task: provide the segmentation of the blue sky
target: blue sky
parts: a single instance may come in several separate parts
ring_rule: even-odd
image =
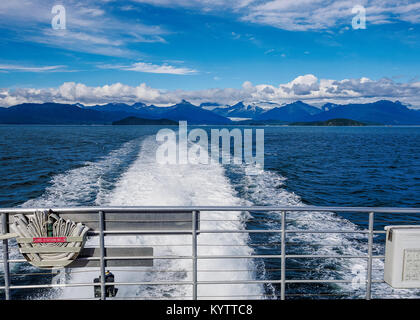
[[[341,1],[277,0],[146,0],[118,1],[106,0],[84,1],[14,0],[0,3],[0,89],[0,105],[5,106],[28,101],[42,102],[46,100],[86,103],[90,104],[117,101],[133,102],[139,100],[159,104],[169,104],[185,98],[198,102],[210,100],[228,104],[243,99],[254,103],[260,100],[282,103],[298,99],[319,103],[327,101],[342,102],[357,100],[366,101],[382,98],[398,99],[420,108],[420,58],[420,4],[413,1]],[[61,4],[66,10],[66,30],[54,30],[51,25],[53,5]],[[366,10],[366,29],[352,29],[352,7],[362,4]]]

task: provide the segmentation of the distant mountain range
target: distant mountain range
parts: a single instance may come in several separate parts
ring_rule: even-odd
[[[327,111],[314,115],[311,121],[323,121],[335,118],[345,118],[363,122],[378,123],[394,125],[413,125],[420,124],[420,111],[409,109],[398,101],[394,102],[382,100],[373,103],[359,104],[337,105]]]
[[[300,101],[295,102],[281,107],[276,107],[272,109],[265,111],[257,116],[254,120],[275,120],[288,122],[305,121],[311,121],[313,116],[322,112],[320,109]]]
[[[295,102],[281,106],[277,104],[265,102],[260,103],[264,107],[259,107],[257,102],[250,105],[240,102],[231,106],[223,106],[213,102],[209,102],[196,106],[184,100],[180,103],[167,107],[159,107],[138,102],[132,105],[121,103],[113,103],[88,107],[80,104],[69,104],[47,103],[42,104],[26,103],[6,108],[0,108],[0,124],[109,124],[130,117],[135,117],[143,119],[165,119],[174,121],[185,120],[192,124],[230,125],[235,124],[265,124],[307,122],[320,122],[335,119],[348,119],[365,123],[392,125],[420,125],[420,110],[410,109],[398,101],[394,102],[386,100],[381,100],[373,103],[359,104],[349,104],[343,105],[327,103],[319,108],[300,101]]]
[[[216,108],[211,111],[222,116],[232,118],[241,118],[254,119],[262,113],[265,111],[261,108],[257,106],[253,106],[249,105],[247,106],[242,102],[240,102],[236,104],[235,105],[224,108]]]
[[[51,103],[38,104],[26,103],[7,108],[0,108],[0,123],[5,124],[86,124],[109,123],[119,117],[119,113],[113,111],[109,112],[103,112],[92,109],[87,109],[74,105]]]

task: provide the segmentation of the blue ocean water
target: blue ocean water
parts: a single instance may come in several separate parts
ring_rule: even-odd
[[[265,169],[257,175],[247,175],[247,165],[194,166],[170,168],[161,168],[154,163],[156,144],[154,136],[161,127],[145,126],[0,126],[0,207],[31,206],[39,207],[113,204],[111,205],[234,205],[238,204],[281,205],[420,207],[420,127],[265,127]],[[288,236],[288,253],[326,253],[357,254],[366,252],[366,238],[352,235],[324,235],[303,234]],[[366,265],[365,260],[340,261],[330,259],[302,261],[298,259],[289,259],[287,266],[289,278],[330,278],[351,279],[353,273]],[[306,213],[288,215],[288,227],[307,229],[311,227],[329,228],[364,229],[367,222],[366,215],[352,213],[341,215],[326,213]],[[289,285],[287,289],[290,297],[311,296],[362,296],[365,289],[342,285]],[[231,240],[245,251],[260,254],[279,254],[279,235],[265,234],[233,239],[220,238],[220,242]],[[261,259],[243,267],[255,270],[246,274],[244,278],[279,279],[280,260]],[[278,213],[251,213],[244,221],[244,228],[280,228]],[[249,296],[278,297],[279,291],[277,285],[235,290],[226,289],[226,293],[244,292]],[[380,230],[389,223],[418,222],[417,216],[385,215],[378,214],[375,229]],[[13,283],[42,283],[58,280],[44,276],[28,278],[23,275],[26,267],[15,265]],[[68,297],[70,293],[47,290],[15,292],[17,298]],[[393,296],[417,296],[416,292],[408,290],[394,291],[377,284],[373,294]],[[174,292],[174,287],[160,291],[147,293],[156,295],[187,296],[187,291]],[[380,280],[382,263],[376,260],[374,275]],[[380,235],[376,240],[375,252],[383,253]],[[216,264],[203,266],[208,269],[224,265]],[[140,292],[126,292],[127,295],[140,296]],[[209,245],[202,236],[202,246]],[[242,220],[242,215],[234,217]],[[157,244],[163,239],[155,239]]]

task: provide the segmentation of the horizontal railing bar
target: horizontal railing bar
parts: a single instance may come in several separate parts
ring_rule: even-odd
[[[104,220],[106,222],[162,222],[162,220],[158,220],[148,219],[144,220],[138,219],[123,219],[119,218],[118,220],[113,218],[109,218]],[[165,216],[165,221],[168,222],[191,222],[191,219],[176,219],[166,218]],[[135,214],[139,214],[139,213],[143,214],[164,213],[162,214],[171,213],[173,212],[150,212],[138,210],[138,212],[128,212],[126,213]],[[88,219],[85,219],[87,220],[83,220],[83,222],[90,223],[97,223],[100,221],[97,219],[92,220]],[[98,213],[95,211],[93,212],[81,212],[80,214],[84,215],[95,213]],[[52,208],[53,212],[56,213],[66,213],[67,215],[67,212],[54,211],[54,208]],[[109,214],[120,213],[125,213],[123,212],[108,212]],[[30,212],[26,212],[26,214],[33,212],[40,209],[34,209]],[[80,212],[76,212],[72,213],[68,213],[71,214],[79,214],[79,213]],[[176,212],[179,213],[186,213],[188,214],[190,212]],[[13,224],[13,222],[10,222],[9,225]],[[16,213],[12,213],[10,214],[14,214]]]
[[[249,218],[245,217],[241,219],[200,219],[201,221],[212,222],[248,222],[246,223],[253,222],[276,222],[281,223],[281,220],[280,220],[276,218]],[[325,221],[329,221],[333,222],[334,220],[325,219],[319,218],[308,219],[294,218],[288,218],[287,217],[286,222],[302,222]],[[378,222],[402,222],[409,223],[407,222],[415,223],[419,223],[420,221],[418,220],[395,220],[391,221],[387,220],[376,220],[375,218],[375,223]],[[353,224],[354,223],[368,223],[367,219],[352,219]]]
[[[246,218],[241,219],[200,219],[200,221],[205,222],[241,222],[241,223],[245,222],[249,223],[250,222],[281,222],[281,220],[274,218]],[[420,223],[420,220],[381,220],[375,219],[375,223],[381,222],[392,223]],[[106,220],[104,221],[123,222],[134,222],[143,223],[162,222],[162,220]],[[305,221],[303,222],[324,221],[335,221],[333,220],[324,220],[320,218],[318,219],[302,219],[298,218],[296,219],[292,219],[288,218],[285,222],[298,222]],[[191,220],[170,219],[166,219],[165,222],[191,222]],[[352,219],[352,223],[366,223],[367,219],[362,220],[358,220]],[[87,223],[98,222],[98,220],[83,220]],[[13,224],[11,221],[9,225]]]
[[[196,232],[203,233],[256,233],[280,233],[283,231],[274,229],[264,230],[226,230],[222,229],[218,230],[205,230],[201,229]],[[352,233],[367,234],[370,232],[361,230],[360,231],[352,230],[287,230],[284,232],[289,233]]]
[[[189,286],[193,284],[193,282],[191,281],[153,281],[149,282],[145,281],[146,282],[107,282],[104,284],[109,285],[116,286],[120,285],[122,286],[141,285],[148,285],[146,286],[153,285],[189,285]]]
[[[272,258],[281,259],[282,255],[226,255],[210,255],[206,256],[198,256],[197,259],[236,259],[234,258],[243,259],[251,259],[268,258]],[[347,258],[351,259],[355,258],[361,258],[365,259],[368,258],[368,255],[286,255],[285,258]],[[372,256],[371,258],[382,259],[386,256]]]
[[[167,260],[174,259],[178,259],[182,260],[185,259],[192,259],[192,256],[127,256],[113,257],[109,257],[105,256],[104,259],[107,260],[132,260],[155,259],[169,259]],[[81,258],[82,261],[85,258]]]
[[[266,294],[255,294],[253,295],[230,295],[227,297],[226,295],[218,296],[200,295],[200,299],[205,298],[222,298],[239,297],[277,297],[280,295]],[[122,297],[120,298],[116,297],[112,299],[114,300],[127,299],[142,300],[146,299],[149,300],[149,297],[144,297],[138,296],[140,297]],[[191,298],[191,296],[177,296],[173,297],[166,298],[171,300],[179,298]],[[150,301],[156,299],[161,300],[158,298],[154,297],[150,297]]]
[[[351,233],[366,234],[370,232],[368,231],[358,230],[296,230],[291,229],[284,231],[287,233]]]
[[[329,279],[325,279],[301,280],[296,279],[294,280],[286,280],[286,283],[352,283],[355,281],[353,280],[339,280]],[[385,281],[381,280],[371,280],[372,283],[382,283]],[[367,280],[363,281],[359,281],[362,283],[366,281]]]
[[[240,246],[247,247],[274,247],[281,246],[282,243],[274,242],[272,243],[259,243],[237,244],[226,244],[222,243],[206,244],[198,244],[198,247],[215,247],[213,246],[222,247],[242,247]],[[353,245],[351,244],[346,244],[340,243],[336,244],[326,243],[327,244],[319,243],[305,243],[293,242],[289,242],[285,244],[288,246],[300,246],[305,247],[309,246],[322,247],[348,247]],[[191,244],[143,244],[143,247],[147,246],[156,247],[191,247]],[[109,245],[111,246],[106,246],[106,248],[138,248],[138,245]],[[10,253],[17,252],[17,249],[10,249],[8,252]],[[84,248],[98,248],[96,247],[90,247],[88,246]]]
[[[265,297],[280,297],[280,294],[276,295],[277,294],[256,294],[252,295],[229,295],[229,297]],[[226,295],[217,296],[213,295],[200,295],[200,298],[226,298]]]
[[[191,230],[126,230],[119,230],[117,231],[104,231],[105,234],[111,235],[116,234],[114,235],[148,234],[163,234],[167,235],[176,234],[191,234]],[[248,234],[255,233],[281,233],[282,231],[277,229],[259,230],[230,230],[226,229],[214,230],[204,230],[200,229],[196,231],[199,233],[206,234],[217,233],[221,234],[226,233],[235,233],[239,234],[244,233]],[[286,230],[286,233],[317,233],[321,234],[328,233],[337,233],[342,234],[346,233],[363,234],[367,234],[370,232],[361,230],[360,231],[352,230]],[[96,231],[89,231],[87,235],[96,235],[100,232]],[[385,234],[387,231],[375,231],[372,233],[381,234]]]
[[[198,281],[198,284],[248,284],[269,283],[280,283],[283,281],[279,280],[222,280],[218,281]],[[286,278],[285,282],[288,283],[352,283],[355,281],[351,280],[333,279],[310,280],[287,280]],[[372,280],[372,282],[381,283],[385,281],[377,280]]]
[[[192,259],[192,257],[190,256],[124,256],[120,257],[104,257],[105,260],[140,260],[167,259]],[[76,260],[81,261],[91,261],[100,260],[100,257],[80,257]],[[9,259],[8,262],[11,263],[24,263],[28,261],[25,259]]]
[[[277,259],[281,259],[282,256],[280,255],[208,255],[206,256],[197,256],[197,259],[257,259],[262,258]]]
[[[119,235],[152,234],[164,234],[168,235],[175,234],[185,234],[183,235],[191,234],[191,230],[119,230],[117,231],[104,231],[105,234],[112,235]],[[239,233],[281,233],[282,231],[277,229],[261,230],[227,230],[221,229],[219,230],[197,230],[197,233],[209,234],[214,233]],[[319,234],[328,233],[348,233],[363,234],[367,234],[370,232],[362,230],[358,231],[352,230],[286,230],[286,233],[321,233]],[[88,234],[90,236],[96,236],[100,231],[89,231]],[[387,231],[375,231],[372,233],[379,234],[385,234]]]
[[[281,243],[275,243],[271,244],[269,243],[265,243],[263,244],[199,244],[198,247],[212,247],[216,246],[219,247],[241,247],[239,246],[248,247],[277,247],[281,246]],[[287,243],[287,246],[299,246],[306,247],[308,246],[313,247],[311,246],[320,247],[346,247],[353,246],[350,244],[327,244],[307,243]],[[178,246],[176,245],[168,245],[168,247],[173,246]]]
[[[216,280],[212,281],[197,281],[198,285],[218,284],[251,284],[270,283],[279,283],[279,284],[283,281],[279,280]]]
[[[116,234],[114,235],[128,234],[126,235],[133,234],[191,234],[191,230],[114,230],[112,231],[104,231],[104,233],[109,235]],[[282,231],[277,229],[257,230],[252,230],[218,229],[210,230],[202,229],[198,229],[197,233],[204,233],[208,234],[213,233],[281,233]],[[291,229],[284,231],[287,233],[347,233],[364,234],[368,234],[370,231],[362,230],[318,230]],[[98,231],[89,231],[88,235],[95,235],[99,233]],[[386,233],[386,231],[374,231],[374,233]]]
[[[343,255],[339,256],[335,255],[286,255],[286,258],[346,258],[353,259],[361,258],[365,259],[369,257],[368,255],[362,255],[364,256],[358,255]],[[385,258],[385,256],[372,256],[373,259],[381,259]]]
[[[92,298],[56,298],[53,300],[66,301],[80,301],[78,300],[83,301],[87,301],[98,300],[98,298],[90,297]]]
[[[111,230],[105,230],[104,232],[105,236],[106,234],[111,235],[123,235],[148,234],[168,234],[166,235],[175,234],[191,234],[191,230],[115,230],[109,231]],[[95,235],[99,234],[99,231],[90,231],[89,230],[88,235]]]
[[[177,273],[184,272],[189,273],[193,270],[185,269],[179,269],[175,270],[167,269],[157,269],[153,270],[145,269],[116,269],[113,267],[107,268],[115,272],[136,272],[140,273],[144,272],[149,273]],[[22,273],[11,273],[11,276],[29,276],[58,275],[62,272],[66,274],[75,274],[80,273],[93,272],[98,273],[97,268],[88,268],[91,270],[76,271],[76,270],[56,272],[44,272]],[[209,273],[214,272],[257,272],[261,270],[257,269],[202,269],[197,272]],[[325,272],[325,273],[338,271],[331,269],[323,269],[295,268],[287,268],[288,271],[301,272]],[[281,271],[281,268],[265,268],[265,272]],[[383,268],[373,268],[372,270],[377,270],[383,271]],[[4,277],[0,273],[0,278]]]
[[[181,296],[173,298],[169,297],[160,297],[162,298],[156,297],[139,297],[137,298],[133,297],[129,298],[121,298],[117,297],[109,298],[108,296],[107,300],[114,300],[118,301],[122,300],[148,301],[158,301],[162,300],[164,301],[171,300],[176,299],[174,300],[188,301],[192,299],[192,296]]]
[[[49,288],[72,287],[91,287],[100,286],[100,283],[70,283],[66,284],[56,284],[34,285],[26,285],[10,286],[10,289],[32,289]],[[158,281],[154,282],[106,282],[105,285],[109,286],[113,286],[150,285],[191,285],[194,283],[190,281],[176,281],[172,282],[168,281]],[[249,284],[272,283],[281,283],[281,280],[222,280],[218,281],[197,281],[197,285],[224,284]],[[319,280],[285,280],[286,283],[353,283],[353,280],[329,279],[323,279]],[[383,283],[383,280],[372,280],[372,283]],[[1,285],[0,290],[4,290],[6,288]]]
[[[346,207],[302,206],[303,207],[297,206],[139,206],[135,207],[129,206],[127,207],[83,207],[61,208],[52,208],[55,212],[72,214],[95,213],[102,211],[105,213],[137,213],[148,212],[173,213],[199,211],[263,211],[278,211],[301,212],[309,211],[330,212],[362,212],[367,213],[371,212],[380,213],[420,213],[420,208],[383,207]],[[45,210],[45,208],[1,208],[0,213],[7,213],[11,214],[22,213],[32,213],[36,210]]]
[[[180,296],[160,297],[151,297],[153,296],[147,297],[141,297],[143,296],[135,297],[115,297],[109,298],[108,296],[107,300],[150,300],[154,301],[155,300],[191,300],[192,296],[187,295],[185,296]]]
[[[119,297],[107,298],[110,300],[164,300],[191,300],[192,296],[185,295],[187,296],[155,297],[141,297],[143,296],[135,297]],[[295,293],[290,293],[286,296],[295,297],[299,297],[328,296],[340,296],[353,297],[357,300],[364,299],[364,298],[354,294],[345,292],[343,293]],[[262,298],[279,298],[281,295],[266,295],[262,294],[260,295],[239,295],[219,296],[204,296],[200,295],[200,299],[211,298],[221,298],[226,299],[230,297],[237,298],[252,298],[246,300],[256,300],[251,297]],[[76,300],[85,301],[98,300],[98,298],[58,298],[54,300]],[[417,299],[415,298],[407,297],[410,299]],[[384,296],[377,296],[380,297]]]
[[[239,247],[256,247],[262,250],[280,250],[280,244],[261,244],[263,245],[251,244],[248,245],[244,244],[205,244],[203,245],[197,245],[202,248],[219,247],[228,247],[232,248]],[[327,245],[319,244],[312,244],[308,243],[306,244],[288,244],[288,246],[295,247],[299,246],[305,248],[309,247],[310,248],[314,247],[319,248],[347,248],[353,246],[350,244],[325,244]],[[162,245],[156,245],[154,244],[150,247],[157,247],[161,246],[166,247],[190,247],[190,245],[170,245],[166,246]],[[105,247],[108,248],[131,248],[129,247]],[[80,257],[80,259],[86,259],[89,257]],[[20,260],[20,258],[18,262],[27,260]],[[0,261],[0,265],[4,262]],[[87,248],[93,248],[92,246]],[[378,249],[373,251],[379,251]]]
[[[115,272],[134,272],[143,273],[141,272],[150,273],[181,273],[179,272],[189,273],[193,270],[169,270],[158,270],[126,269],[115,269],[112,267],[107,269],[109,269]],[[225,269],[221,270],[217,269],[215,270],[198,270],[198,272],[208,273],[227,272],[256,272],[261,271],[258,269],[236,269],[238,270],[230,269]],[[54,276],[60,274],[60,272],[41,272],[37,273],[12,273],[9,275],[18,277],[25,276],[39,276],[50,275]],[[326,273],[331,272],[335,272],[338,270],[326,269],[307,269],[291,268],[287,268],[288,271],[301,272],[322,272]],[[98,273],[97,268],[89,268],[93,270],[73,271],[64,271],[65,274],[75,274],[80,273],[93,272]],[[281,271],[281,268],[268,268],[263,270],[267,271],[265,272]],[[371,270],[378,270],[382,271],[382,268],[374,268]],[[0,274],[0,279],[4,276]]]
[[[281,259],[282,255],[209,255],[207,256],[197,256],[197,259]],[[194,258],[191,256],[124,256],[122,257],[105,257],[104,260],[140,260],[161,259],[163,260],[190,259]],[[303,255],[286,255],[286,258],[336,258],[353,259],[359,258],[364,259],[368,258],[368,255]],[[24,259],[9,259],[8,262],[11,263],[23,263],[28,262]],[[81,257],[77,260],[99,260],[99,257]],[[386,257],[383,255],[379,255],[371,257],[374,259],[383,259]]]
[[[10,289],[30,289],[49,288],[72,287],[88,287],[101,286],[101,283],[95,283],[79,283],[55,284],[33,285],[18,285],[10,286]],[[125,286],[132,285],[190,285],[193,283],[190,281],[158,281],[154,282],[105,282],[105,285],[111,286],[121,285]],[[0,289],[4,289],[4,287],[0,287]]]
[[[216,233],[280,233],[283,231],[279,230],[275,230],[273,229],[267,230],[235,230],[223,229],[217,230],[219,229],[211,230],[204,230],[200,229],[202,230],[197,230],[198,233],[203,233],[201,234],[207,233],[205,234]]]
[[[354,296],[355,299],[357,299],[357,295],[349,293],[344,292],[342,293],[288,293],[288,297],[304,297],[311,296],[309,297],[324,296],[334,296],[332,297],[339,296],[350,297]],[[365,299],[363,298],[358,298],[361,299]]]
[[[152,270],[130,269],[116,269],[112,268],[107,268],[115,272],[135,272],[142,273],[140,272],[155,273],[179,273],[183,272],[189,273],[194,271],[190,270]],[[42,272],[38,273],[12,273],[11,276],[38,276],[51,275],[55,276],[60,274],[60,272],[47,272],[43,273]],[[198,270],[198,272],[253,272],[260,271],[257,269],[250,269],[246,270]],[[80,273],[93,272],[97,273],[98,272],[97,268],[89,268],[93,270],[76,271],[64,272],[64,273],[69,275],[74,274]],[[314,270],[308,269],[306,271],[312,271]],[[293,270],[292,268],[287,270]],[[272,270],[266,270],[269,271],[274,271]],[[0,279],[2,276],[0,274]]]

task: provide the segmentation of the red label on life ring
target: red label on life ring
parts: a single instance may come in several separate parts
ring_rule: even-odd
[[[38,238],[33,238],[33,243],[63,243],[67,242],[67,238],[65,237],[36,237]]]

